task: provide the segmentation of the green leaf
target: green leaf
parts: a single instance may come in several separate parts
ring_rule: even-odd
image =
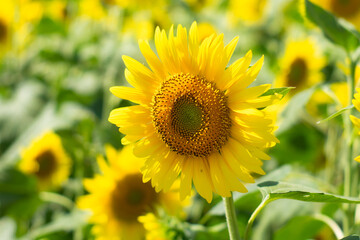
[[[41,227],[33,230],[29,232],[23,237],[22,236],[21,240],[30,239],[35,239],[55,232],[64,231],[71,231],[85,225],[88,217],[89,217],[89,212],[82,211],[78,210],[76,210],[68,214],[60,215],[54,220],[48,224]]]
[[[270,89],[261,95],[261,96],[265,96],[278,94],[282,95],[281,99],[286,96],[291,89],[295,89],[295,87],[283,87],[281,88],[274,88]]]
[[[289,165],[285,165],[273,171],[264,176],[260,177],[257,181],[260,182],[269,181],[270,179],[281,180],[289,174],[292,170],[291,166]],[[233,192],[233,199],[234,197],[235,204],[239,201],[243,199],[248,197],[253,199],[256,196],[249,196],[251,195],[258,194],[258,189],[256,184],[250,184],[246,186],[249,192],[245,193]],[[225,209],[223,201],[222,201],[217,204],[206,214],[206,218],[217,215],[225,215]]]
[[[292,89],[295,89],[295,87],[283,87],[279,88],[272,88],[268,90],[260,96],[265,96],[277,94],[280,94],[284,96]]]
[[[293,96],[281,114],[281,118],[283,119],[280,125],[278,130],[276,131],[278,135],[279,134],[284,131],[288,129],[298,122],[298,121],[302,115],[302,114],[307,103],[316,89],[316,87],[311,87],[313,88],[310,88],[300,92]]]
[[[317,220],[310,216],[299,216],[292,219],[288,222],[280,229],[275,233],[275,235],[274,239],[277,240],[288,240],[290,235],[292,240],[296,240],[311,239],[324,227],[324,223],[318,220]]]
[[[65,34],[65,29],[63,25],[61,22],[57,22],[52,19],[48,17],[45,17],[41,19],[41,21],[37,24],[36,29],[37,33],[40,34],[52,34],[56,33]]]
[[[245,239],[248,239],[251,229],[252,225],[254,221],[257,216],[266,205],[273,201],[280,199],[291,199],[300,201],[311,202],[318,202],[341,203],[360,203],[360,198],[347,197],[333,194],[327,193],[301,185],[282,182],[274,181],[267,181],[259,184],[258,183],[258,187],[263,196],[263,199],[259,206],[255,209],[248,222],[245,232]]]
[[[330,39],[334,43],[344,48],[347,52],[351,52],[355,50],[359,45],[360,40],[357,34],[352,33],[355,30],[350,30],[343,24],[334,16],[320,7],[313,3],[308,0],[306,0],[305,3],[306,12],[306,16],[315,24],[320,28],[321,28],[326,37]]]
[[[332,114],[328,117],[322,120],[317,122],[317,124],[320,124],[330,120],[340,115],[344,112],[350,109],[355,108],[353,107],[355,106],[352,105],[348,106],[344,108],[343,108],[336,112]]]
[[[34,177],[26,175],[18,170],[11,168],[0,169],[0,214],[5,214],[14,218],[14,219],[25,218],[32,216],[41,202],[38,198],[38,193],[36,180]]]
[[[266,197],[269,201],[273,201],[279,199],[290,199],[308,202],[321,202],[342,203],[356,203],[356,204],[360,203],[360,198],[348,197],[322,192],[318,190],[307,187],[300,185],[282,182],[274,181],[269,181],[258,184],[259,189],[262,193],[264,200]]]
[[[352,235],[348,236],[344,238],[340,239],[343,240],[360,240],[360,236],[356,235]]]

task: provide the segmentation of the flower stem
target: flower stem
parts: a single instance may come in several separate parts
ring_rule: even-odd
[[[228,228],[230,239],[231,240],[240,240],[240,236],[239,231],[237,225],[237,220],[236,216],[234,203],[232,194],[230,197],[227,197],[223,198],[225,206],[226,216],[226,217]]]
[[[337,239],[342,239],[344,236],[344,234],[341,229],[335,221],[331,218],[323,214],[316,214],[313,216],[315,220],[316,219],[321,221],[325,223],[331,228]]]
[[[260,212],[266,205],[272,201],[273,200],[269,200],[269,196],[266,196],[252,214],[249,220],[245,231],[244,240],[248,240],[249,238],[251,228],[254,221],[257,216]]]
[[[345,143],[344,149],[343,160],[345,164],[344,173],[344,196],[348,197],[350,196],[354,196],[355,193],[352,191],[353,187],[352,186],[352,182],[354,171],[353,172],[354,166],[354,162],[352,154],[353,152],[353,128],[352,124],[350,120],[351,110],[344,113],[344,140],[345,138],[344,145]],[[343,222],[343,228],[345,235],[348,235],[352,226],[354,222],[354,207],[348,204],[345,204],[344,207],[345,212]],[[350,74],[348,77],[348,85],[349,91],[348,102],[349,106],[352,102],[353,97],[355,90],[355,74],[356,62],[350,56]]]
[[[68,198],[56,193],[48,192],[40,192],[39,195],[40,199],[46,202],[50,202],[58,204],[68,209],[68,210],[72,210],[74,207],[74,203]]]

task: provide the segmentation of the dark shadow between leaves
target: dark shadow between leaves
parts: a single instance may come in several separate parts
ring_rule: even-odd
[[[278,185],[280,183],[277,181],[268,181],[260,183],[256,186],[261,187],[269,187]]]

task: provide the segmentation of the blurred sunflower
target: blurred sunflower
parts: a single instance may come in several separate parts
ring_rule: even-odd
[[[166,11],[160,8],[151,8],[147,11],[136,11],[130,14],[124,18],[124,25],[122,31],[123,33],[128,34],[133,36],[137,39],[145,39],[147,40],[153,38],[154,30],[157,25],[161,27],[166,27],[170,25],[170,18]]]
[[[268,0],[255,0],[251,1],[243,0],[230,0],[229,8],[230,12],[230,22],[235,22],[235,23],[239,20],[245,23],[256,23],[263,18],[267,1]]]
[[[27,0],[11,1],[15,2],[16,8],[15,6],[14,16],[16,20],[13,25],[14,27],[13,37],[17,52],[20,53],[25,50],[27,45],[32,38],[33,37],[32,32],[34,30],[34,26],[38,23],[43,16],[44,10],[44,6],[41,1]],[[12,2],[10,1],[4,1],[7,2]]]
[[[339,110],[349,105],[349,87],[347,82],[335,82],[331,83],[329,88],[332,93],[326,92],[321,89],[316,90],[307,105],[308,112],[314,116],[318,117],[321,115],[319,110],[324,110],[323,106],[331,104],[335,104],[335,110]],[[359,82],[360,76],[360,67],[358,64],[355,69],[355,88],[359,86],[360,80]],[[348,67],[341,63],[337,63],[337,67],[342,70],[345,75],[349,75],[350,71]],[[324,117],[326,116],[321,116]]]
[[[25,173],[33,175],[38,179],[38,185],[40,190],[46,190],[54,188],[59,186],[65,181],[66,181],[70,173],[71,162],[64,149],[62,145],[60,137],[56,134],[52,132],[46,132],[41,136],[33,140],[29,147],[28,147],[22,151],[22,159],[19,164],[19,169]]]
[[[89,221],[94,224],[93,232],[97,239],[135,239],[143,239],[145,232],[142,224],[137,221],[138,217],[149,212],[155,211],[158,206],[163,206],[168,213],[173,215],[182,214],[182,209],[185,203],[177,200],[176,195],[172,190],[167,193],[161,193],[157,194],[150,183],[143,183],[141,174],[139,170],[141,164],[143,160],[134,156],[132,146],[127,146],[121,151],[117,151],[109,145],[106,146],[106,154],[109,164],[106,163],[103,157],[98,157],[97,161],[103,175],[97,175],[92,179],[84,179],[84,187],[90,192],[90,194],[79,198],[77,204],[80,209],[89,209],[94,213]]]
[[[324,67],[326,62],[324,57],[319,53],[317,45],[310,39],[309,38],[302,40],[293,40],[288,42],[286,46],[285,52],[283,56],[279,61],[280,69],[280,73],[277,78],[275,82],[275,87],[296,87],[294,90],[290,91],[290,96],[295,94],[322,81],[323,79],[323,75],[321,72],[322,68]]]
[[[339,108],[343,108],[349,105],[349,87],[347,83],[348,82],[338,82],[330,84],[330,88],[333,92],[337,98],[337,102],[340,103]],[[360,71],[360,67],[358,64],[355,69],[355,77],[354,88],[359,87]],[[345,75],[349,76],[350,74],[350,69],[344,65],[340,63],[336,65],[338,66],[338,68],[342,70]]]
[[[274,145],[279,141],[273,136],[274,124],[262,109],[277,100],[278,96],[260,96],[270,88],[270,84],[247,88],[255,79],[263,64],[263,57],[248,70],[252,56],[251,51],[228,67],[227,66],[239,38],[234,39],[225,47],[223,41],[223,35],[212,35],[200,43],[196,21],[191,26],[188,40],[186,29],[179,24],[176,37],[172,27],[167,38],[165,31],[157,28],[155,34],[155,44],[159,58],[151,49],[147,41],[139,41],[140,48],[150,68],[127,56],[122,56],[126,66],[125,75],[127,80],[134,88],[119,86],[109,89],[115,96],[135,102],[139,105],[115,109],[110,113],[109,121],[117,125],[126,136],[121,140],[124,145],[135,142],[134,153],[140,157],[148,157],[141,170],[145,182],[150,181],[157,191],[167,191],[181,173],[180,198],[183,199],[190,194],[193,182],[199,194],[211,203],[214,191],[224,197],[231,197],[231,191],[247,192],[243,183],[255,182],[250,173],[266,174],[261,168],[263,159],[271,159],[264,153],[264,149]]]
[[[312,0],[310,1],[318,5],[332,13],[337,16],[345,19],[354,24],[357,29],[360,29],[360,1],[358,0]]]
[[[22,25],[26,23],[34,23],[41,19],[43,16],[44,10],[44,6],[40,1],[28,0],[20,0],[18,1],[19,13],[19,21],[20,25]]]
[[[102,0],[80,0],[79,3],[79,8],[78,12],[80,16],[94,20],[100,20],[106,17],[106,11],[101,1]]]
[[[220,1],[216,0],[183,0],[189,7],[196,11],[200,11],[205,8],[209,6],[211,6],[216,4]]]
[[[159,9],[163,8],[168,5],[168,0],[104,0],[107,2],[111,4],[115,4],[123,8],[125,8],[137,11],[140,10],[154,8],[154,6]]]
[[[360,88],[358,88],[356,89],[357,93],[354,94],[354,99],[352,101],[353,104],[357,110],[358,111],[360,112]],[[359,129],[360,129],[360,119],[352,115],[350,115],[350,118],[353,124]],[[360,162],[360,156],[358,156],[354,159],[359,162]],[[357,133],[360,134],[360,131]]]
[[[67,2],[64,0],[53,0],[45,3],[45,14],[49,16],[49,17],[59,21],[64,21],[68,17]]]
[[[206,22],[203,22],[198,24],[199,38],[199,42],[202,42],[205,38],[209,37],[213,34],[216,34],[217,32],[214,26],[210,23]]]

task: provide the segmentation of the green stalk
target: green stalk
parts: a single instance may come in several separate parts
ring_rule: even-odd
[[[232,196],[223,198],[225,206],[226,215],[226,219],[229,233],[230,239],[231,240],[240,240],[240,236],[239,231],[237,225],[237,220],[236,216],[234,203],[232,194],[230,195]]]
[[[355,193],[353,189],[352,184],[353,175],[357,173],[354,172],[354,162],[352,154],[353,154],[353,127],[350,118],[351,110],[344,113],[343,118],[344,116],[344,132],[345,144],[343,156],[343,162],[345,163],[344,172],[344,196],[348,197],[353,196]],[[345,204],[344,207],[345,212],[343,222],[343,226],[344,234],[346,235],[350,234],[350,229],[354,222],[354,207],[348,204]],[[354,90],[356,61],[350,58],[350,74],[347,79],[349,91],[348,106],[352,103],[353,98],[355,89]]]
[[[323,214],[318,214],[320,213],[313,215],[313,218],[321,221],[328,225],[333,232],[337,239],[342,239],[344,236],[344,234],[341,229],[335,221],[331,218]]]
[[[272,200],[269,199],[269,196],[266,196],[252,214],[249,220],[245,231],[244,240],[248,240],[250,235],[250,230],[251,232],[252,225],[255,219],[260,212],[266,205],[272,201]]]
[[[40,192],[39,195],[40,199],[44,201],[45,202],[49,202],[58,204],[66,208],[71,211],[74,207],[75,206],[73,202],[68,198],[59,194],[51,192]]]

